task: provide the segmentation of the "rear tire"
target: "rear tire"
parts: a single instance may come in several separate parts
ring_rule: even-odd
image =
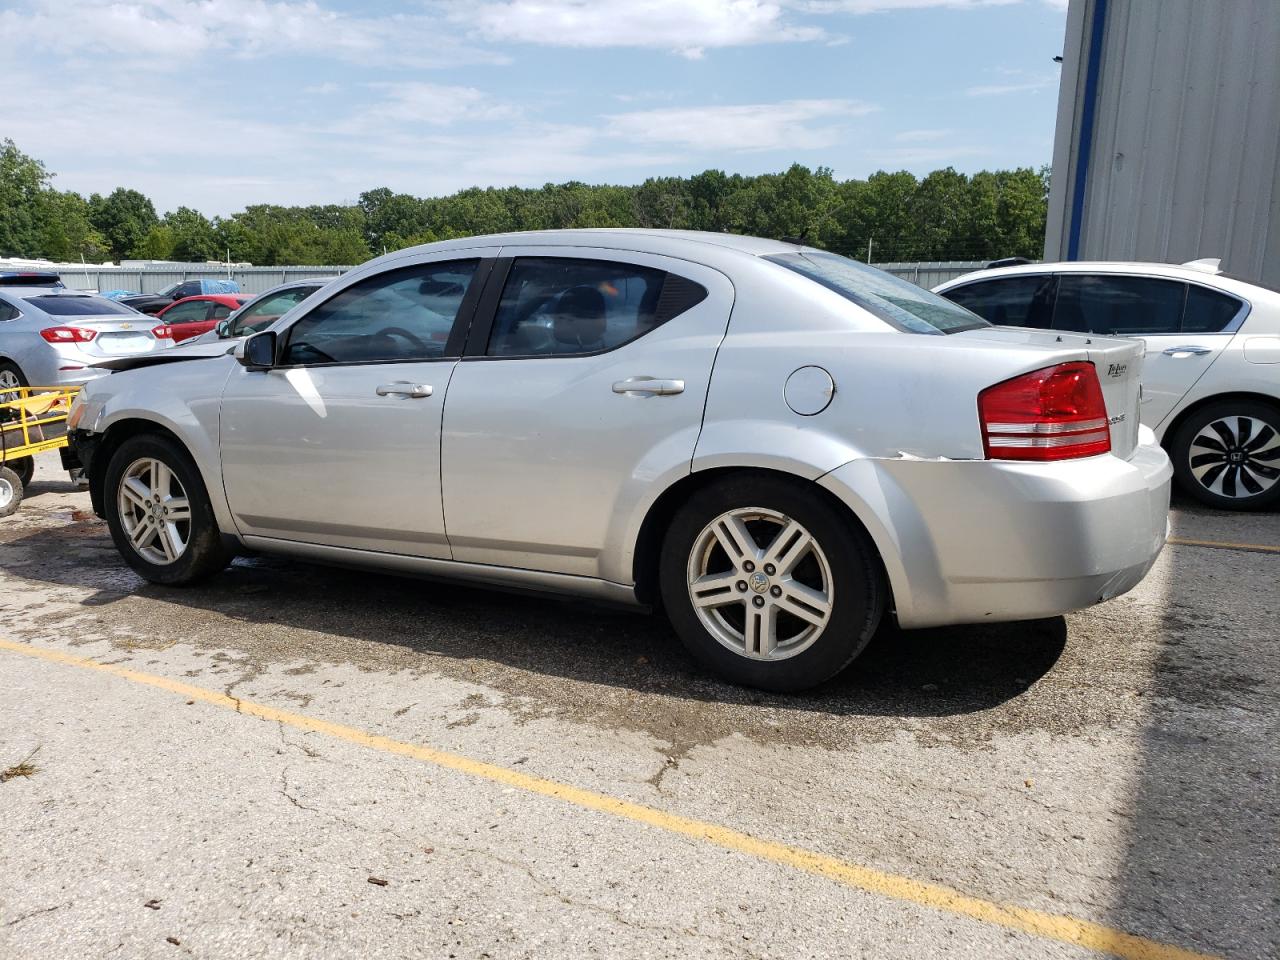
[[[17,387],[27,387],[29,383],[19,367],[11,361],[0,361],[0,392]],[[7,398],[0,397],[0,402]],[[6,399],[14,399],[10,397]]]
[[[225,547],[200,472],[186,450],[168,437],[146,433],[126,440],[111,456],[104,480],[104,512],[113,540],[126,563],[147,580],[158,584],[179,585],[194,583],[226,568],[233,554]]]
[[[881,621],[887,593],[880,560],[868,536],[811,484],[783,477],[745,475],[728,477],[694,493],[673,517],[663,543],[659,575],[664,608],[685,646],[700,663],[731,682],[776,692],[793,692],[813,687],[838,673],[866,647]]]
[[[0,517],[7,517],[16,512],[23,498],[24,486],[18,474],[7,466],[0,468]]]
[[[1280,501],[1280,408],[1263,402],[1227,400],[1207,405],[1186,419],[1176,432],[1171,447],[1175,475],[1182,490],[1201,502],[1220,509],[1242,511],[1263,509]]]

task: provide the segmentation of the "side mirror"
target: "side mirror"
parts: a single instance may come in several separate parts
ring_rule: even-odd
[[[234,355],[240,364],[251,370],[266,370],[274,366],[277,343],[276,331],[264,331],[246,338],[235,346]]]
[[[230,335],[230,324],[228,320],[225,319],[218,322],[215,328],[218,337],[224,339],[228,338]]]

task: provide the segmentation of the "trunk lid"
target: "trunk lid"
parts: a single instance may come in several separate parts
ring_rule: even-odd
[[[115,316],[97,318],[78,316],[61,318],[66,325],[94,331],[96,335],[91,341],[77,345],[83,353],[105,357],[119,357],[146,353],[166,347],[170,341],[157,339],[150,331],[158,324],[154,317],[139,315],[135,317]]]
[[[1082,358],[1094,363],[1102,391],[1110,425],[1112,454],[1128,460],[1137,449],[1138,439],[1141,372],[1145,351],[1144,341],[1130,338],[1105,337],[1067,332],[1003,327],[992,327],[966,332],[962,336],[1004,343],[1051,347],[1056,350],[1079,349]]]

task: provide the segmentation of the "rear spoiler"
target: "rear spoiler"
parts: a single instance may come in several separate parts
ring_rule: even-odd
[[[26,286],[49,287],[64,287],[59,274],[50,272],[0,272],[0,286]]]

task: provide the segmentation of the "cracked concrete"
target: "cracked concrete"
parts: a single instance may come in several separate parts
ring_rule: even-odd
[[[411,743],[425,744],[992,900],[1096,921],[1161,941],[1243,960],[1280,955],[1276,886],[1280,839],[1276,784],[1280,673],[1275,651],[1280,556],[1171,547],[1135,593],[1064,620],[905,634],[886,631],[848,673],[805,697],[778,697],[724,686],[693,667],[660,620],[579,605],[267,560],[242,561],[201,587],[177,591],[142,584],[117,558],[83,501],[44,460],[29,500],[0,526],[0,604],[8,639],[59,649]],[[0,785],[0,957],[50,958],[95,956],[552,958],[611,957],[1084,957],[1088,952],[891,899],[443,769],[93,673],[0,652],[0,756],[22,756],[39,744],[41,772]],[[1174,532],[1190,538],[1280,543],[1280,515],[1227,516],[1178,508]]]

